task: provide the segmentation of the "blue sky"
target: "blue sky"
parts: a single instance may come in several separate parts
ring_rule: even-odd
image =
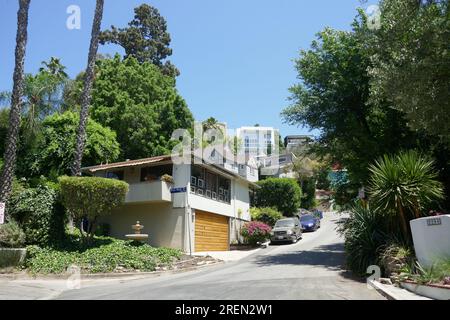
[[[124,26],[133,18],[133,8],[144,2],[154,5],[166,19],[172,39],[173,56],[169,59],[182,71],[177,83],[178,89],[187,102],[197,120],[202,120],[211,116],[228,123],[229,129],[257,124],[279,128],[282,135],[308,133],[308,129],[285,125],[279,115],[282,109],[287,106],[288,88],[297,81],[293,61],[298,55],[299,50],[308,48],[316,33],[327,26],[347,31],[359,7],[366,8],[370,3],[362,3],[358,0],[166,0],[145,1],[141,0],[106,0],[102,27],[107,28],[111,25]],[[86,66],[92,19],[95,0],[32,0],[30,9],[29,36],[25,69],[27,73],[36,73],[42,60],[47,60],[52,56],[59,57],[72,78]],[[0,25],[1,34],[0,57],[0,91],[11,90],[14,61],[17,0],[1,0]],[[73,4],[81,8],[81,30],[70,30],[66,29],[67,7]],[[100,46],[100,53],[123,52],[119,46]]]

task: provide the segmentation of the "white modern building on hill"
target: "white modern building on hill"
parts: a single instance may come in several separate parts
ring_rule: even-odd
[[[242,147],[246,155],[247,159],[254,158],[258,160],[266,156],[271,153],[275,149],[276,143],[278,143],[279,136],[278,131],[271,127],[260,127],[256,126],[254,127],[242,127],[236,130],[236,135],[242,142]]]

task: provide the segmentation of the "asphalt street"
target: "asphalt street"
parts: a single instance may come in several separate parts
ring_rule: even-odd
[[[186,273],[167,275],[156,278],[146,278],[95,283],[77,290],[64,291],[52,298],[61,299],[136,299],[141,300],[148,299],[153,300],[168,299],[172,300],[211,299],[217,300],[288,299],[384,299],[380,294],[367,286],[365,282],[354,278],[343,269],[344,257],[343,239],[338,234],[335,229],[340,216],[328,212],[322,222],[322,228],[313,233],[305,233],[302,240],[295,244],[271,245],[268,249],[263,249],[241,260]]]

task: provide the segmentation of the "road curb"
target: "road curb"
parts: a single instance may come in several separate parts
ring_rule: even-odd
[[[400,288],[393,285],[389,285],[383,284],[378,281],[372,280],[368,280],[368,284],[374,288],[379,293],[383,296],[389,300],[433,300],[428,298],[415,294],[405,289]]]
[[[209,267],[220,265],[226,263],[223,261],[219,261],[212,263],[206,263],[201,265],[180,269],[162,271],[146,272],[118,273],[111,273],[89,274],[81,274],[81,280],[110,279],[121,279],[138,278],[157,277],[163,275],[177,274],[192,271],[199,270],[204,268]],[[27,273],[23,273],[19,274],[0,274],[0,280],[65,280],[72,275],[69,274],[53,275],[38,275],[34,276]]]

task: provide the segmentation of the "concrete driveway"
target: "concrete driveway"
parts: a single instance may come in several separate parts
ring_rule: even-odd
[[[54,298],[61,299],[147,299],[155,300],[164,299],[182,300],[203,299],[231,300],[274,299],[385,299],[373,289],[369,289],[365,282],[360,282],[353,278],[343,270],[344,254],[343,241],[334,229],[340,217],[330,213],[323,220],[321,229],[313,233],[304,233],[304,239],[293,245],[278,245],[257,251],[253,254],[240,260],[201,270],[187,273],[163,276],[158,278],[127,280],[92,285],[76,290],[66,291]]]

